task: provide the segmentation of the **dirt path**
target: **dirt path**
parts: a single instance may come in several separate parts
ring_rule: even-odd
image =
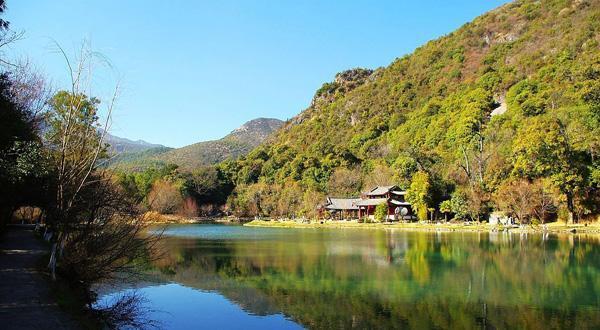
[[[78,329],[77,323],[66,314],[60,310],[50,293],[47,277],[38,269],[41,256],[47,253],[47,247],[35,237],[32,228],[15,226],[10,226],[0,238],[0,329]]]

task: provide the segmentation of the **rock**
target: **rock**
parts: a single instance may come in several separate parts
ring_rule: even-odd
[[[497,103],[499,103],[499,106],[492,111],[490,115],[492,116],[504,114],[507,110],[507,105],[504,94],[498,97]]]

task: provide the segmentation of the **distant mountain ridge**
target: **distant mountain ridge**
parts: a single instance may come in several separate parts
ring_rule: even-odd
[[[135,152],[139,152],[154,148],[168,148],[163,145],[150,143],[146,141],[140,139],[135,141],[125,138],[120,137],[107,133],[104,139],[104,142],[110,145],[110,152],[119,154],[122,153]]]
[[[271,134],[283,126],[284,121],[273,118],[258,118],[247,122],[220,139],[200,142],[179,148],[173,149],[158,145],[147,144],[153,147],[144,148],[140,145],[136,145],[140,150],[132,152],[122,152],[111,161],[109,166],[114,168],[138,170],[157,164],[176,164],[184,170],[190,170],[202,166],[215,164],[227,159],[239,157],[246,154],[266,140]],[[115,140],[121,144],[122,140]],[[127,139],[123,139],[128,141],[135,142]]]

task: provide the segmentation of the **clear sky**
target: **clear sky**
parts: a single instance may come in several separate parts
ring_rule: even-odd
[[[54,85],[60,88],[67,78],[64,62],[52,49],[52,39],[73,53],[85,39],[90,40],[94,49],[109,58],[116,71],[114,79],[102,79],[98,84],[107,89],[120,77],[124,87],[112,128],[112,134],[177,147],[204,140],[220,138],[246,121],[259,117],[291,118],[308,106],[314,93],[324,82],[331,81],[337,72],[354,67],[375,68],[386,65],[428,41],[448,33],[483,13],[508,1],[502,0],[375,1],[363,0],[315,1],[217,0],[213,1],[85,0],[8,0],[6,17],[13,29],[25,31],[25,39],[12,46],[11,56],[27,57],[53,80]]]

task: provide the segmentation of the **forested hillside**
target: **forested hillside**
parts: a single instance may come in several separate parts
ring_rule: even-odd
[[[272,133],[282,126],[283,121],[272,118],[258,118],[247,122],[224,137],[217,140],[200,142],[180,148],[172,150],[157,157],[157,159],[167,163],[173,163],[185,169],[192,169],[201,166],[215,164],[229,158],[236,158],[249,152],[263,142]]]
[[[338,74],[333,82],[324,84],[316,93],[309,107],[286,124],[268,143],[261,145],[243,159],[223,163],[219,168],[237,186],[229,200],[229,207],[239,214],[284,216],[310,214],[325,194],[340,196],[352,195],[375,184],[398,184],[410,191],[409,199],[422,219],[430,208],[450,212],[461,218],[484,219],[492,210],[503,210],[525,221],[544,221],[551,218],[576,219],[598,213],[600,174],[600,50],[600,0],[551,0],[547,1],[518,1],[505,5],[482,16],[441,38],[429,42],[408,55],[397,59],[387,67],[375,70],[355,69]]]
[[[230,158],[234,159],[249,152],[260,144],[275,131],[283,125],[283,121],[272,118],[258,118],[247,122],[224,137],[217,140],[199,142],[180,148],[169,148],[162,146],[144,149],[137,152],[126,152],[118,155],[109,162],[110,167],[120,170],[144,170],[151,167],[162,166],[169,164],[176,164],[181,170],[190,171],[202,166],[213,165]]]

